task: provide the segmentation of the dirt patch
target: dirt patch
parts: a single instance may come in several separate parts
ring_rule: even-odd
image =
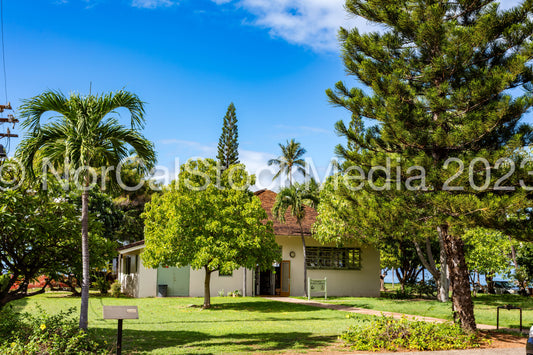
[[[493,331],[482,331],[481,333],[491,341],[487,344],[483,345],[482,348],[508,348],[525,347],[527,341],[527,337],[517,335],[513,334]]]

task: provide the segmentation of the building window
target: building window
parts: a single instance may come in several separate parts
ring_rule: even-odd
[[[132,255],[130,256],[126,256],[124,259],[124,264],[125,268],[124,273],[127,274],[136,273],[138,269],[138,256],[136,255]]]
[[[346,248],[324,247],[306,247],[306,264],[309,269],[346,269],[357,270],[361,269],[360,253],[360,249],[356,248]]]
[[[219,276],[230,277],[234,276],[233,275],[233,271],[227,272],[225,272],[221,270],[219,270]]]

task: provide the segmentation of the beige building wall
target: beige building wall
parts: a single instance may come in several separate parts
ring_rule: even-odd
[[[225,294],[238,290],[243,294],[244,268],[240,268],[233,271],[233,276],[219,276],[218,272],[216,271],[211,274],[210,287],[210,291],[211,297],[219,296],[218,295],[219,290],[224,290]],[[203,269],[199,270],[193,270],[192,267],[190,271],[189,290],[189,295],[192,297],[204,297],[204,290],[205,272]],[[252,294],[253,283],[252,276],[253,274],[251,270],[246,270],[246,296],[251,296]]]
[[[368,246],[361,247],[361,270],[312,270],[308,269],[308,277],[319,279],[327,278],[328,296],[375,297],[379,297],[380,294],[379,287],[380,264],[379,253],[375,248]],[[304,296],[304,263],[302,242],[300,236],[276,236],[277,243],[282,246],[282,259],[291,261],[290,280],[291,289],[290,296]],[[334,244],[328,245],[323,245],[311,237],[305,237],[307,246],[335,246]],[[294,251],[296,257],[290,258],[290,252]],[[345,247],[356,247],[358,246],[349,244]],[[321,296],[320,292],[317,296]]]
[[[143,281],[139,283],[138,292],[138,297],[157,297],[157,269],[146,268],[142,263],[142,258],[140,258],[139,263],[139,278]]]
[[[157,294],[157,270],[144,267],[140,255],[144,249],[143,246],[142,248],[138,248],[129,252],[121,253],[121,258],[118,279],[121,284],[122,292],[132,297],[138,298],[141,297],[155,297]],[[132,272],[128,274],[124,273],[126,269],[125,264],[126,258],[128,256],[137,258],[135,267],[131,270]]]

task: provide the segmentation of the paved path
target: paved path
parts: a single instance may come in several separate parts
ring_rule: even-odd
[[[378,316],[384,315],[398,319],[405,317],[421,321],[439,323],[450,322],[448,320],[430,317],[421,316],[405,314],[401,313],[380,311],[369,309],[360,308],[336,304],[325,303],[287,297],[263,297],[266,299],[282,302],[299,304],[322,308],[369,315]],[[496,330],[496,326],[483,324],[477,324],[477,328],[481,330]],[[529,329],[522,329],[525,334],[529,333]],[[505,329],[519,332],[519,329]],[[424,352],[424,354],[428,354],[428,352]],[[414,352],[409,354],[415,354]]]
[[[409,352],[404,354],[413,355],[525,355],[525,347],[518,348],[508,348],[486,349],[477,349],[457,350],[435,351],[413,352]],[[398,355],[398,352],[391,353],[378,353],[376,354],[383,355]],[[371,353],[369,354],[375,355],[376,353]]]

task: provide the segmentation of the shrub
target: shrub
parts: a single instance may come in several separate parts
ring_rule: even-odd
[[[94,275],[94,281],[93,283],[94,287],[98,289],[101,295],[107,295],[108,292],[111,285],[111,282],[107,279],[107,275],[104,273],[98,273]]]
[[[432,323],[420,321],[411,321],[406,318],[398,320],[391,317],[382,316],[360,325],[351,326],[339,337],[343,340],[355,350],[366,351],[378,351],[384,349],[390,351],[396,351],[400,349],[418,350],[422,351],[429,350],[439,350],[462,349],[478,347],[483,340],[478,337],[476,333],[469,334],[464,332],[459,325],[450,323]]]
[[[112,284],[111,285],[111,295],[114,297],[119,297],[121,294],[121,283],[117,281],[116,281]]]
[[[41,307],[37,309],[37,315],[32,315],[27,313],[17,314],[10,308],[5,307],[0,314],[0,354],[26,354],[30,355],[45,354],[77,354],[81,353],[102,354],[107,354],[108,350],[101,344],[97,342],[91,332],[83,332],[79,330],[76,319],[71,316],[75,309],[73,308],[51,316],[46,313]]]
[[[226,290],[222,289],[218,291],[218,296],[220,297],[224,297],[225,295],[225,291]]]

